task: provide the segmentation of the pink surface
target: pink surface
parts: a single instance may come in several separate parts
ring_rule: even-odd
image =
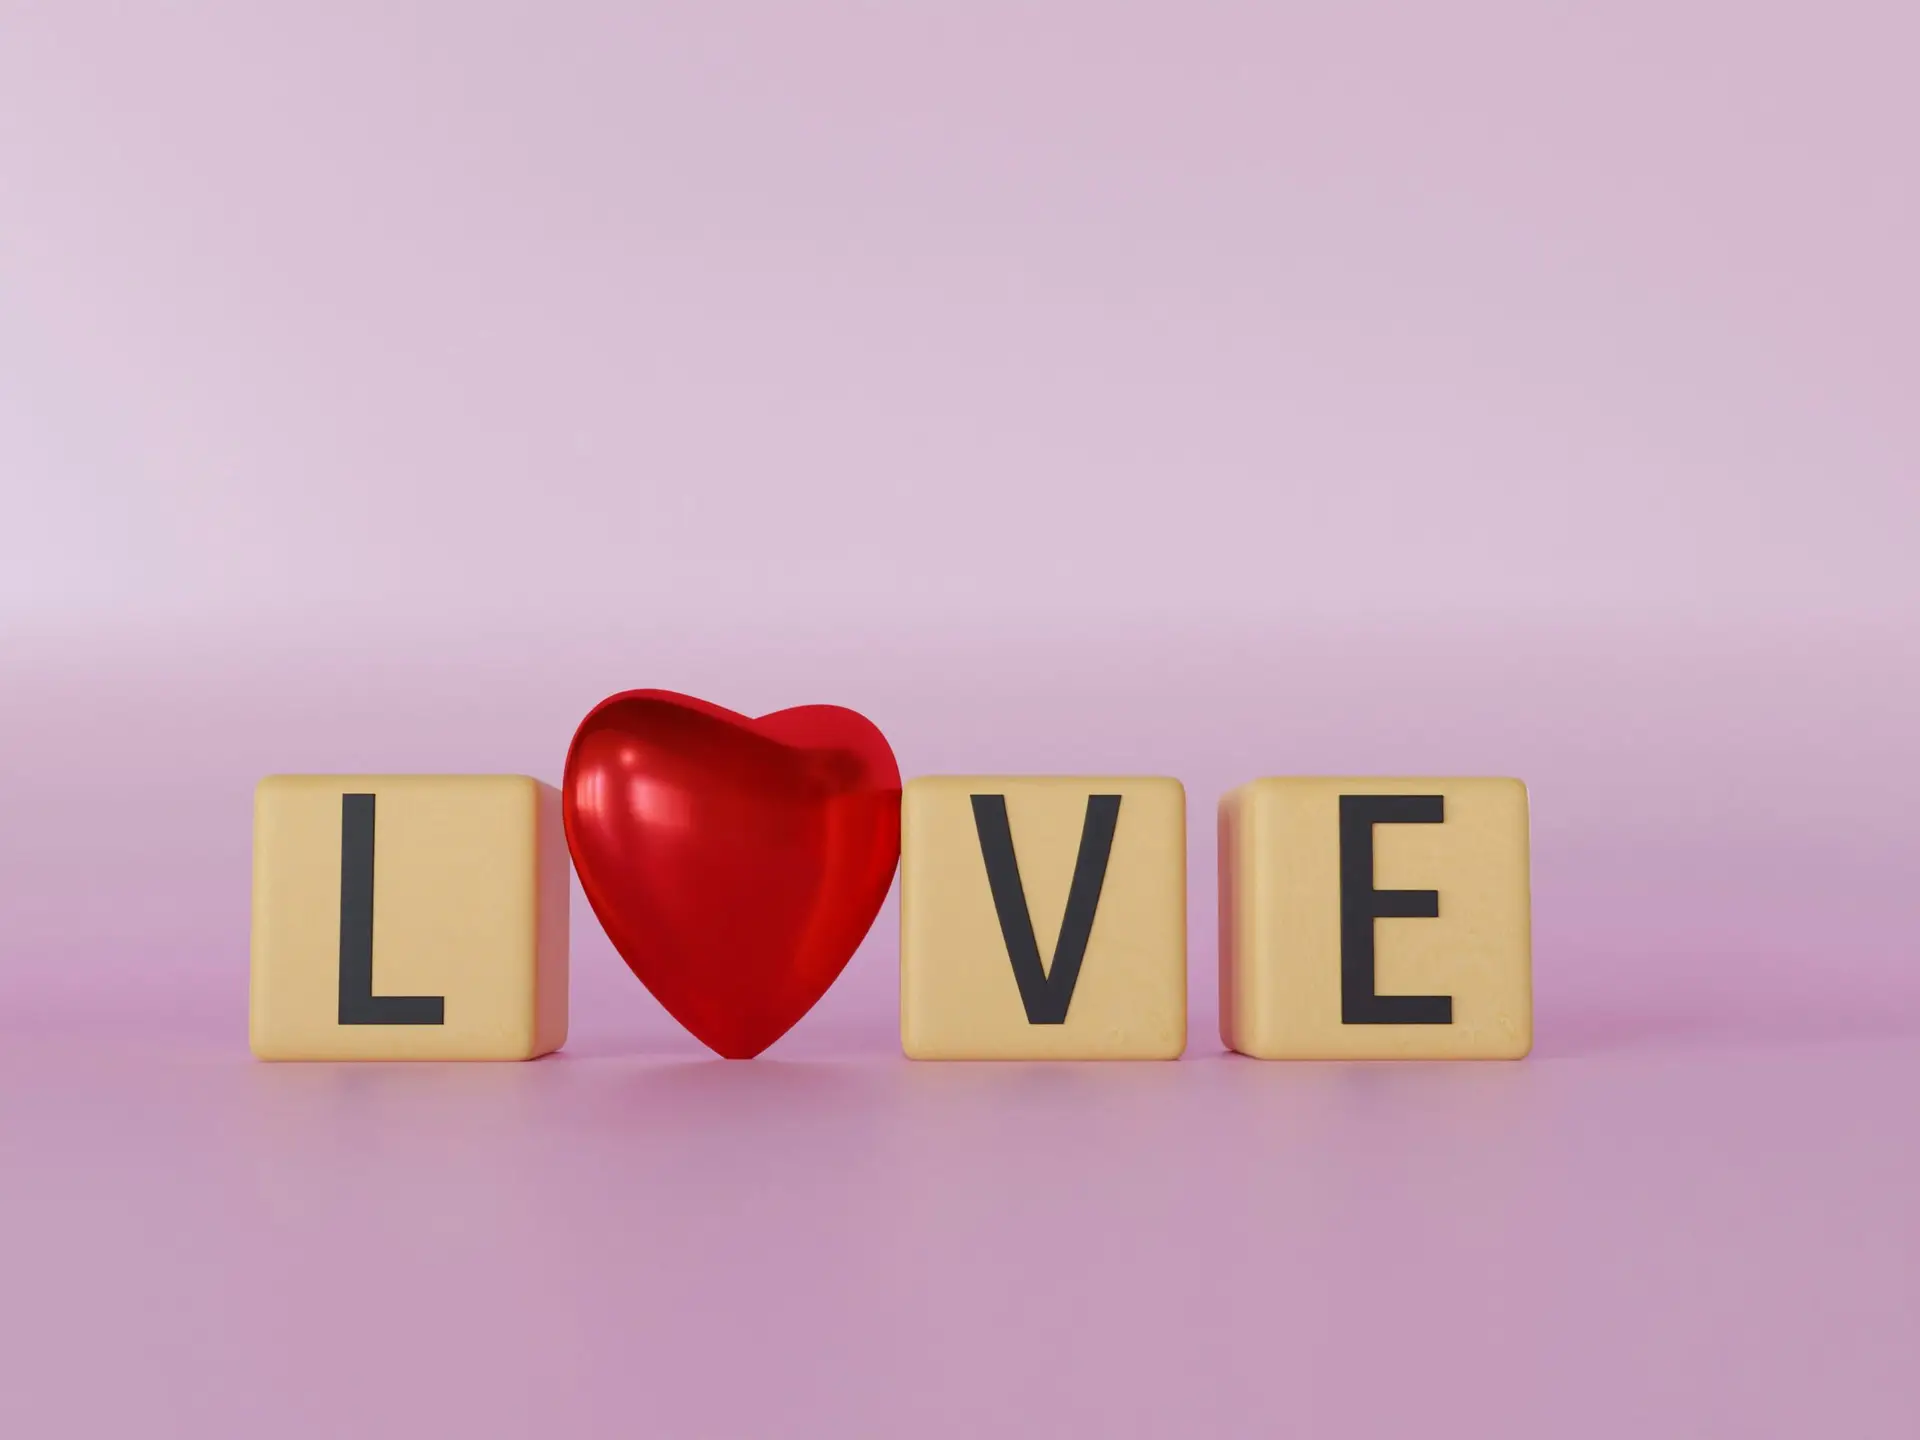
[[[1898,1435],[1920,1429],[1920,842],[1920,592],[1910,556],[1920,527],[1920,181],[1910,5],[1619,4],[1575,16],[1472,0],[1456,6],[377,6],[10,9],[0,23],[0,1434],[18,1435],[659,1434]],[[521,1067],[263,1067],[244,1051],[249,791],[270,770],[514,770],[556,779],[574,723],[605,693],[637,684],[682,689],[744,711],[831,700],[881,723],[905,771],[1140,771],[1180,775],[1191,802],[1191,1058],[1170,1066],[914,1066],[898,1059],[892,903],[839,986],[761,1062],[707,1061],[633,982],[577,902],[574,1043]],[[1519,1066],[1286,1066],[1229,1060],[1214,1041],[1211,805],[1235,781],[1284,772],[1520,774],[1533,787],[1538,1048]]]

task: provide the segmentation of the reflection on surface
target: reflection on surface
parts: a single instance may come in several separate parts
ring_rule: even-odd
[[[752,1063],[705,1059],[685,1036],[587,1031],[574,1052],[522,1065],[265,1065],[251,1061],[218,993],[155,1028],[137,1006],[11,1007],[0,1029],[0,1161],[6,1176],[1,1338],[12,1361],[6,1405],[85,1418],[93,1392],[73,1386],[75,1355],[113,1354],[116,1385],[162,1394],[183,1374],[223,1376],[167,1412],[201,1414],[213,1433],[346,1434],[369,1404],[428,1433],[500,1434],[543,1418],[585,1429],[632,1406],[658,1434],[779,1433],[798,1396],[848,1415],[851,1433],[905,1433],[934,1413],[955,1433],[988,1433],[1010,1405],[1120,1435],[1143,1413],[1174,1434],[1187,1418],[1321,1394],[1330,1415],[1362,1402],[1385,1434],[1417,1432],[1434,1408],[1500,1423],[1450,1433],[1554,1433],[1565,1393],[1600,1351],[1640,1355],[1644,1385],[1695,1396],[1699,1364],[1782,1369],[1816,1348],[1827,1376],[1885,1404],[1916,1339],[1910,1267],[1920,1168],[1909,1124],[1920,1040],[1758,1046],[1655,1045],[1514,1064],[1284,1065],[1206,1054],[1174,1064],[911,1064],[888,1052],[885,1028],[858,1027]],[[1636,1404],[1577,1383],[1621,1427]]]

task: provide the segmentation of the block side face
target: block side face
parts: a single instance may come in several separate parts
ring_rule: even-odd
[[[1519,1058],[1530,1050],[1532,1027],[1528,832],[1525,788],[1513,780],[1484,778],[1304,777],[1265,779],[1252,789],[1252,826],[1258,841],[1245,874],[1260,917],[1248,938],[1242,970],[1259,976],[1259,997],[1237,1047],[1264,1058],[1363,1059]],[[1375,821],[1370,826],[1372,891],[1425,892],[1436,914],[1379,916],[1370,920],[1374,995],[1445,996],[1451,1006],[1451,1024],[1348,1023],[1343,1000],[1341,797],[1418,796],[1438,800],[1442,818],[1433,823]]]
[[[1284,972],[1274,961],[1282,952],[1275,932],[1280,916],[1290,910],[1292,896],[1300,880],[1280,847],[1282,832],[1278,823],[1288,794],[1283,781],[1263,777],[1238,786],[1230,798],[1234,842],[1233,905],[1234,997],[1232,1050],[1256,1058],[1281,1058],[1286,1043],[1280,1025],[1294,999],[1283,987]]]
[[[537,951],[537,783],[524,776],[315,775],[274,777],[257,792],[254,964],[256,1054],[279,1059],[522,1059],[536,1049],[535,978]],[[343,796],[371,795],[372,995],[440,997],[445,1023],[341,1024]]]
[[[1240,960],[1239,880],[1241,815],[1239,791],[1224,794],[1217,807],[1216,827],[1218,1032],[1224,1048],[1238,1051],[1241,1027],[1237,1016],[1241,989],[1235,976]]]
[[[1143,1049],[1139,1058],[1169,1060],[1181,1058],[1187,1049],[1188,1007],[1187,941],[1188,933],[1188,849],[1187,796],[1184,784],[1174,777],[1141,777],[1132,782],[1139,787],[1134,800],[1123,796],[1122,817],[1131,820],[1138,816],[1141,800],[1153,799],[1148,821],[1158,838],[1158,847],[1147,857],[1154,877],[1165,876],[1165,899],[1173,913],[1169,916],[1166,949],[1168,964],[1156,1002],[1166,1009],[1165,1028],[1157,1044],[1150,1028],[1140,1036]],[[1107,935],[1121,923],[1109,918]],[[1131,884],[1130,872],[1122,872],[1122,883]],[[1128,816],[1125,806],[1135,804],[1135,816]]]
[[[1490,809],[1500,816],[1495,823],[1509,838],[1512,905],[1505,933],[1515,957],[1510,979],[1511,997],[1500,1029],[1489,1034],[1490,1058],[1521,1059],[1529,1055],[1533,1044],[1533,1020],[1530,796],[1525,783],[1513,777],[1487,781]]]
[[[289,1002],[281,996],[272,958],[280,947],[278,931],[287,924],[297,924],[305,912],[298,909],[299,895],[282,898],[273,856],[285,847],[276,843],[289,793],[298,793],[291,777],[269,776],[258,783],[254,793],[249,962],[249,1045],[255,1055],[264,1059],[287,1058],[290,1033],[299,1027],[282,1021]],[[338,890],[338,856],[333,865],[332,886]]]
[[[917,981],[920,957],[913,937],[924,927],[916,922],[923,884],[932,882],[940,872],[937,856],[918,843],[922,812],[930,805],[938,806],[939,791],[919,776],[905,781],[902,788],[900,886],[898,912],[899,934],[899,993],[902,1054],[911,1059],[935,1058],[928,1052],[928,1040],[919,1021],[929,1003],[921,998]]]
[[[555,1051],[565,1044],[569,1027],[570,987],[570,915],[571,863],[564,832],[561,791],[551,785],[537,784],[535,790],[536,867],[538,879],[534,1003],[535,1021],[532,1055],[537,1056]]]
[[[903,798],[901,921],[902,1046],[908,1056],[919,1059],[1176,1058],[1186,1047],[1185,787],[1168,777],[944,776],[909,780]],[[998,796],[1035,949],[1050,984],[1094,795],[1118,797],[1099,891],[1063,1023],[1035,1023],[1029,1013],[1001,921],[973,796]]]

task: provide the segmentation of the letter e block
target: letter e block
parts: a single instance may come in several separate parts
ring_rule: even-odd
[[[559,1048],[567,1033],[569,869],[558,790],[527,777],[504,775],[314,776],[273,776],[259,783],[255,797],[250,1024],[251,1049],[263,1060],[528,1059]]]
[[[1242,786],[1221,800],[1219,816],[1221,1034],[1227,1047],[1263,1059],[1518,1059],[1530,1052],[1532,1029],[1528,805],[1525,787],[1513,779],[1268,778]]]
[[[1165,778],[920,777],[905,784],[902,803],[901,992],[903,1050],[913,1059],[1174,1059],[1184,1051],[1186,1028],[1186,914],[1185,793],[1179,781]]]

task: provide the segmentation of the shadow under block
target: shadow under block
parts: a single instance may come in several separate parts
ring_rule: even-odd
[[[257,1057],[286,1060],[529,1059],[560,1047],[568,1031],[568,863],[558,790],[527,777],[506,775],[315,776],[270,776],[256,789],[251,954],[250,1041]]]
[[[1519,1059],[1532,1048],[1532,1014],[1528,803],[1524,785],[1513,779],[1344,779],[1315,777],[1257,779],[1224,797],[1219,814],[1221,1035],[1228,1048],[1263,1059]]]
[[[1004,777],[921,777],[908,781],[903,790],[901,884],[901,1027],[903,1051],[913,1059],[1175,1059],[1183,1053],[1186,1036],[1186,880],[1185,793],[1179,781],[1166,778]]]

